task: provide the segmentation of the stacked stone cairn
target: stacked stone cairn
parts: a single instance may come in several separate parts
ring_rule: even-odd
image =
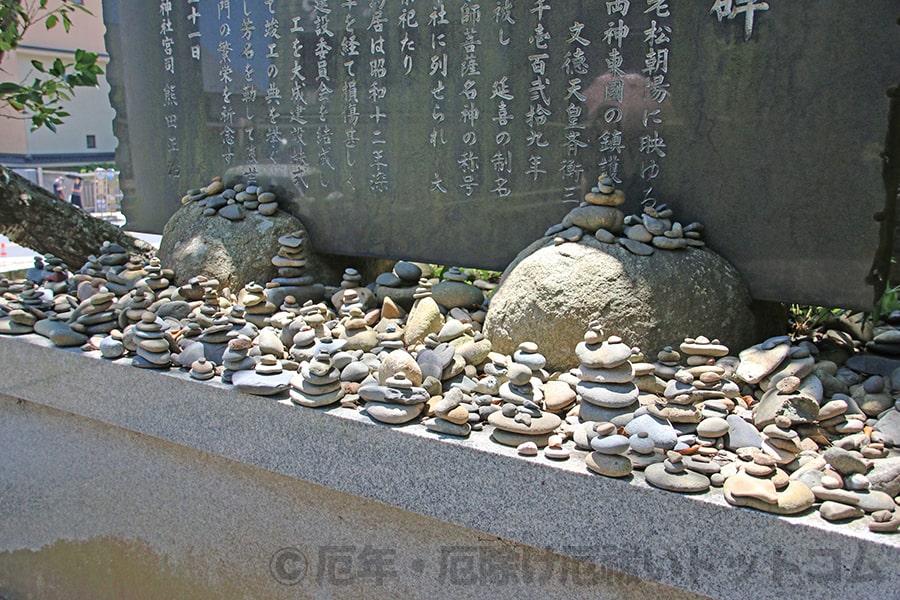
[[[112,292],[102,288],[99,292],[91,296],[86,300],[80,303],[68,318],[71,328],[75,331],[89,335],[104,333],[109,333],[119,325],[116,307],[116,295]],[[142,320],[145,311],[141,310],[135,322]]]
[[[331,302],[340,317],[344,317],[348,316],[351,309],[355,307],[365,312],[370,307],[374,305],[374,294],[367,288],[361,286],[362,279],[362,275],[355,269],[347,267],[344,271],[340,285],[340,289],[334,292],[331,297]]]
[[[896,310],[887,314],[884,318],[884,322],[873,329],[873,338],[865,344],[867,351],[886,356],[893,357],[900,356],[900,310]]]
[[[270,301],[265,294],[265,286],[255,282],[250,282],[238,293],[238,301],[244,308],[243,318],[248,322],[254,325],[258,328],[263,328],[278,309],[277,305]]]
[[[619,207],[625,202],[625,193],[621,190],[616,190],[613,180],[604,173],[598,179],[598,183],[585,196],[583,202],[567,214],[561,223],[548,229],[545,235],[549,236],[553,235],[557,244],[580,241],[586,233],[594,235],[598,240],[612,244],[623,231],[625,214]]]
[[[726,500],[731,504],[738,506],[747,506],[768,512],[787,515],[800,513],[811,508],[816,499],[809,487],[801,480],[791,480],[787,473],[777,465],[777,460],[768,454],[760,452],[754,455],[752,461],[743,463],[737,473],[725,480],[723,487]]]
[[[839,447],[831,447],[826,450],[818,461],[826,464],[819,484],[810,488],[816,500],[820,502],[819,513],[822,518],[828,521],[845,522],[858,519],[868,514],[871,518],[869,525],[870,530],[883,533],[896,532],[900,527],[900,511],[891,495],[883,491],[872,489],[872,483],[866,475],[871,466],[870,461],[859,452],[846,450]]]
[[[265,216],[273,216],[278,209],[277,197],[275,193],[253,184],[236,183],[231,187],[226,187],[221,177],[215,177],[207,186],[188,190],[182,199],[182,204],[198,203],[203,209],[203,215],[209,217],[217,215],[232,221],[238,221],[246,218],[247,211],[256,211]]]
[[[43,286],[55,294],[64,294],[68,291],[70,274],[67,266],[61,258],[49,254],[45,256],[45,263],[43,281]]]
[[[407,423],[421,416],[431,395],[425,389],[416,384],[422,382],[409,379],[406,372],[399,370],[390,374],[384,368],[379,371],[380,384],[369,384],[361,386],[358,390],[359,398],[365,402],[364,412],[373,420],[383,423],[395,425]]]
[[[136,348],[136,355],[133,360],[133,365],[137,367],[156,369],[165,369],[171,366],[171,355],[175,345],[174,340],[167,333],[168,325],[156,316],[155,312],[147,311],[142,316],[141,321],[132,327],[131,330]]]
[[[654,463],[647,466],[644,471],[647,483],[658,488],[670,491],[688,494],[708,492],[710,485],[710,479],[703,474],[688,469],[684,461],[684,457],[681,453],[671,450],[666,453],[666,459],[661,463]]]
[[[630,442],[629,438],[619,433],[617,427],[612,423],[608,422],[590,423],[594,435],[590,436],[590,447],[594,450],[585,457],[585,464],[590,471],[609,477],[621,478],[629,476],[633,469],[631,460],[626,454],[630,448]]]
[[[271,354],[263,354],[253,369],[242,369],[236,370],[232,373],[231,382],[238,391],[249,394],[263,396],[271,396],[290,389],[293,372],[284,370],[280,359]]]
[[[434,416],[422,423],[428,430],[438,434],[460,437],[467,437],[472,429],[471,422],[480,423],[480,418],[477,404],[474,403],[472,398],[466,394],[459,388],[454,387],[449,390],[434,403]]]
[[[380,274],[375,281],[375,295],[379,304],[384,308],[385,303],[389,302],[407,312],[411,309],[419,280],[423,277],[430,277],[431,273],[424,273],[421,267],[414,263],[406,261],[398,261],[394,266],[391,272]]]
[[[311,360],[302,364],[300,370],[290,379],[290,401],[301,406],[316,408],[337,404],[345,394],[340,379],[340,371],[334,366],[331,356],[324,352],[318,354]]]
[[[567,214],[561,223],[546,230],[545,236],[554,236],[555,243],[578,242],[587,234],[591,234],[599,241],[610,244],[617,243],[636,255],[649,256],[657,249],[670,250],[679,250],[690,247],[701,247],[705,245],[700,238],[703,228],[702,224],[695,222],[685,226],[671,220],[673,211],[664,204],[658,206],[653,198],[643,201],[642,214],[626,216],[620,208],[625,202],[625,192],[616,188],[613,180],[608,174],[601,174],[598,183],[586,194],[582,203]]]
[[[501,410],[490,413],[487,420],[494,428],[491,438],[501,444],[518,447],[526,443],[542,449],[550,443],[550,437],[561,424],[562,420],[558,415],[542,410],[543,396],[539,379],[533,377],[532,369],[526,365],[511,361],[507,363],[506,374],[507,380],[500,385],[499,392],[501,403]]]
[[[256,368],[257,360],[251,353],[253,346],[252,340],[246,335],[239,334],[231,338],[227,343],[227,347],[221,358],[224,369],[221,375],[223,382],[231,384],[235,375],[239,372],[244,371],[251,371]]]
[[[599,323],[592,323],[584,338],[576,347],[576,355],[581,364],[578,369],[579,382],[576,391],[581,401],[580,414],[582,420],[602,422],[610,421],[617,425],[623,425],[629,421],[640,404],[638,400],[639,390],[634,382],[635,374],[631,361],[632,348],[624,343],[619,336],[610,336],[604,341]]]
[[[293,297],[293,303],[304,303],[321,299],[324,293],[324,286],[320,283],[316,283],[313,277],[306,272],[308,259],[306,254],[308,245],[306,235],[302,229],[278,238],[279,249],[276,255],[270,260],[277,269],[277,276],[272,281],[267,283],[265,293],[268,301],[278,306],[285,302],[288,296]]]

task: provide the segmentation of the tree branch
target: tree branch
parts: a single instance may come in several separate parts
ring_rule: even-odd
[[[86,262],[89,256],[97,254],[102,243],[107,240],[121,244],[129,253],[147,256],[153,253],[152,246],[127,234],[117,227],[101,219],[96,218],[67,202],[57,199],[48,191],[38,186],[7,168],[0,166],[0,233],[14,242],[42,254],[51,253],[63,259],[70,269],[77,270]]]

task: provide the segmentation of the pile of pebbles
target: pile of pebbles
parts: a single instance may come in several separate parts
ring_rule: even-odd
[[[701,336],[686,338],[650,356],[592,322],[575,349],[580,365],[566,372],[549,372],[539,346],[524,341],[511,356],[498,353],[481,333],[486,291],[461,278],[461,270],[449,269],[450,283],[471,287],[480,301],[461,306],[444,306],[433,292],[443,281],[427,277],[428,266],[397,263],[392,272],[367,285],[356,270],[347,270],[340,288],[312,283],[302,271],[304,239],[294,233],[281,241],[279,282],[252,283],[234,293],[218,291],[217,283],[198,276],[179,288],[159,260],[125,256],[114,244],[107,244],[76,274],[49,259],[36,261],[30,280],[0,280],[0,335],[42,335],[59,347],[74,347],[145,369],[179,369],[192,379],[230,384],[237,390],[310,410],[339,406],[359,411],[375,422],[395,426],[419,424],[439,438],[484,435],[525,457],[584,462],[585,470],[603,477],[644,480],[651,486],[681,494],[719,494],[730,504],[782,515],[813,513],[832,523],[860,522],[876,533],[900,529],[900,311],[886,316],[865,348],[838,342],[834,338],[798,339],[780,335],[736,352],[716,340]],[[323,293],[301,301],[290,294],[276,300],[267,293],[284,285],[292,291],[316,284]],[[467,294],[450,289],[442,298],[463,299]],[[591,204],[615,210],[611,204]]]
[[[253,184],[235,183],[230,187],[226,187],[221,177],[216,177],[205,187],[188,190],[181,200],[183,205],[196,202],[203,207],[203,215],[209,217],[218,215],[231,221],[239,221],[246,218],[247,211],[255,211],[264,216],[273,216],[278,209],[277,197],[274,192]]]
[[[682,250],[687,248],[706,246],[701,237],[704,225],[696,221],[686,225],[672,220],[673,213],[672,209],[651,199],[643,202],[641,215],[627,215],[619,208],[625,201],[624,191],[615,188],[614,182],[610,176],[603,174],[598,177],[598,183],[585,196],[583,201],[563,218],[562,222],[551,227],[545,232],[545,236],[553,236],[557,244],[580,241],[586,235],[591,235],[603,243],[620,245],[633,254],[644,256],[652,255],[656,250]]]

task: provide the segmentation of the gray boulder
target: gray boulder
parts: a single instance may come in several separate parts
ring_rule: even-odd
[[[552,238],[544,237],[523,250],[506,270],[500,285],[491,299],[483,331],[493,342],[495,351],[511,354],[522,341],[534,341],[548,360],[548,368],[560,370],[577,366],[575,347],[593,320],[599,320],[606,335],[619,335],[630,345],[639,347],[651,358],[666,345],[676,346],[686,337],[704,336],[718,339],[735,353],[777,332],[787,322],[782,309],[766,305],[758,309],[753,307],[746,287],[736,269],[712,250],[691,248],[683,251],[657,251],[649,256],[636,256],[617,244],[605,244],[587,236],[578,243],[554,244]]]
[[[270,216],[264,216],[256,211],[248,211],[241,221],[232,221],[218,215],[204,217],[202,203],[193,202],[180,208],[165,225],[158,255],[165,266],[174,269],[178,286],[185,283],[192,277],[202,275],[217,279],[222,287],[228,287],[235,292],[248,283],[254,281],[264,284],[277,276],[277,269],[270,261],[279,249],[278,238],[296,231],[306,231],[303,223],[295,217],[281,210]],[[369,259],[352,259],[308,251],[306,271],[315,281],[335,286],[340,282],[344,267],[353,266],[367,277],[377,275],[378,269],[392,266],[392,262]],[[316,241],[308,237],[312,245]]]

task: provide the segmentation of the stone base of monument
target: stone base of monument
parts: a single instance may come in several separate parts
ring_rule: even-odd
[[[691,248],[679,251],[658,251],[649,256],[637,256],[618,244],[607,244],[587,236],[577,243],[554,244],[552,237],[541,238],[523,250],[509,266],[490,302],[483,331],[498,352],[510,354],[524,341],[534,341],[548,360],[548,369],[563,370],[578,366],[574,349],[583,336],[586,324],[598,320],[606,335],[617,335],[640,347],[651,362],[662,348],[699,335],[717,339],[734,349],[741,349],[770,336],[780,334],[787,321],[783,306],[753,304],[740,274],[725,259],[707,248]]]
[[[727,505],[720,489],[695,498],[651,488],[638,471],[628,480],[615,480],[590,473],[584,466],[584,451],[573,450],[574,460],[561,462],[519,456],[515,449],[480,438],[459,439],[432,433],[419,423],[400,429],[379,425],[352,409],[303,409],[275,399],[245,395],[224,384],[192,381],[186,372],[149,373],[129,366],[129,359],[103,360],[97,353],[53,348],[46,339],[28,334],[20,338],[0,337],[0,447],[0,595],[12,597],[119,597],[123,588],[143,597],[229,598],[234,597],[474,598],[493,597],[642,598],[781,598],[788,589],[806,597],[886,598],[895,596],[900,539],[869,532],[863,522],[831,526],[814,513],[788,518]]]

